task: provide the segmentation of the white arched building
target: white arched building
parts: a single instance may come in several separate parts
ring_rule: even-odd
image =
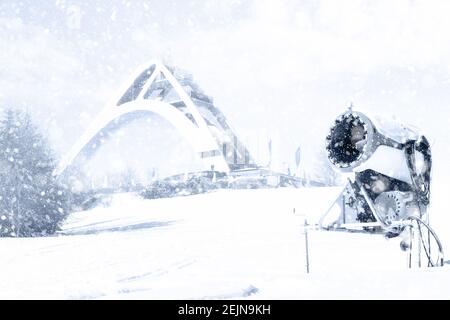
[[[96,152],[109,135],[130,121],[140,117],[146,113],[155,113],[169,121],[187,140],[192,146],[204,164],[205,170],[214,170],[228,173],[236,170],[256,167],[245,146],[240,142],[228,123],[224,115],[214,106],[211,98],[204,94],[200,88],[194,83],[191,75],[179,69],[167,66],[157,61],[153,61],[138,70],[120,96],[110,105],[103,109],[88,129],[80,138],[59,164],[54,173],[57,177],[61,175],[79,158],[88,159]]]

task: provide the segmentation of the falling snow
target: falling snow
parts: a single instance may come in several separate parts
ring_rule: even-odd
[[[384,117],[386,131],[392,133],[388,123],[406,123],[399,140],[407,140],[412,131],[425,134],[430,141],[433,157],[430,220],[446,248],[450,243],[446,188],[450,177],[449,157],[450,91],[450,26],[448,1],[333,1],[211,0],[127,1],[123,0],[67,1],[2,0],[0,6],[0,113],[18,109],[33,120],[28,124],[21,120],[0,124],[1,133],[12,138],[0,141],[0,208],[0,250],[2,298],[363,298],[450,298],[448,266],[428,272],[407,269],[397,240],[360,235],[311,231],[311,274],[305,274],[303,221],[306,216],[313,225],[332,204],[348,177],[334,171],[327,158],[326,139],[331,122],[349,107]],[[164,117],[154,114],[136,120],[90,145],[98,152],[90,159],[80,159],[74,174],[59,182],[52,171],[104,108],[116,107],[117,98],[130,87],[134,72],[153,59],[187,70],[225,118],[258,165],[302,181],[302,186],[272,183],[269,176],[262,183],[250,184],[234,180],[223,183],[219,176],[205,182],[203,163],[186,138]],[[366,187],[376,193],[385,191],[388,185],[381,179]],[[418,172],[427,172],[427,163],[418,155],[416,165]],[[388,175],[398,175],[401,169],[384,162]],[[23,133],[36,132],[37,141],[23,142]],[[48,226],[28,234],[26,229]],[[374,278],[366,279],[366,270],[373,272]],[[20,272],[31,265],[34,273]],[[178,181],[168,183],[168,178],[177,175]]]

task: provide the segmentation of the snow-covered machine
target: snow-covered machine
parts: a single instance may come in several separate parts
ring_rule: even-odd
[[[322,229],[382,234],[389,238],[400,236],[400,247],[409,253],[409,267],[412,263],[412,257],[420,267],[424,255],[428,266],[443,265],[443,253],[441,244],[436,234],[429,225],[428,209],[430,200],[431,166],[432,162],[430,145],[426,138],[417,129],[405,126],[395,121],[367,116],[350,108],[336,118],[326,138],[326,150],[330,161],[337,170],[348,175],[347,183],[339,197],[322,218],[319,224]]]

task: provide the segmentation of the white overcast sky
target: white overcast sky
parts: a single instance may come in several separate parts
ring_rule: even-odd
[[[190,71],[206,93],[214,97],[216,105],[223,111],[252,152],[264,162],[264,147],[270,136],[273,140],[275,165],[293,164],[295,150],[300,144],[303,148],[305,166],[314,167],[316,153],[322,150],[324,137],[332,119],[353,102],[355,109],[390,116],[419,127],[431,138],[435,160],[435,178],[443,180],[450,179],[447,158],[450,140],[450,1],[379,0],[373,1],[311,1],[232,0],[228,1],[192,0],[126,1],[0,0],[0,107],[12,106],[30,110],[45,128],[59,153],[67,151],[91,120],[117,93],[134,69],[152,58],[162,59]]]

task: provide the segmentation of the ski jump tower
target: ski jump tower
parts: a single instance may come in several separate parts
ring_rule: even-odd
[[[157,61],[153,61],[139,69],[121,93],[112,104],[103,109],[88,129],[80,138],[59,164],[54,173],[57,177],[63,175],[69,167],[77,161],[89,159],[114,132],[131,121],[149,113],[154,113],[166,119],[187,139],[203,162],[205,170],[214,170],[228,173],[237,170],[256,167],[246,147],[240,142],[224,116],[218,108],[214,106],[212,98],[204,94],[202,90],[195,84],[191,75],[182,70],[165,65]]]

